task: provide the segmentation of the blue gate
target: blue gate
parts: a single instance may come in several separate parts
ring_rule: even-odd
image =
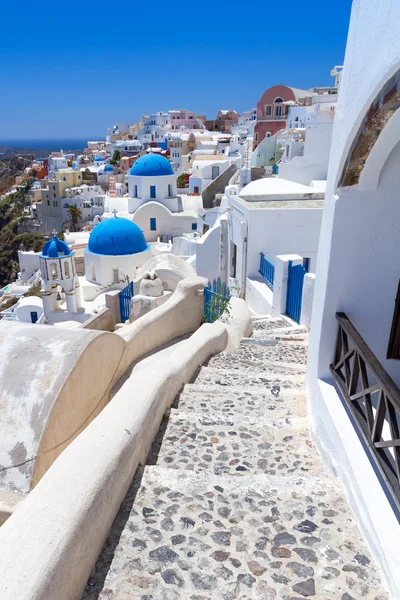
[[[305,273],[307,272],[307,268],[302,264],[298,264],[292,267],[292,261],[289,261],[288,272],[287,300],[286,303],[286,314],[299,324],[301,313],[303,284]]]
[[[227,311],[228,304],[231,297],[230,290],[221,280],[219,276],[218,279],[214,279],[212,284],[211,281],[204,289],[204,308],[203,321],[209,323],[216,321],[223,313]]]
[[[130,303],[131,299],[134,295],[134,285],[131,281],[119,294],[120,312],[121,322],[123,323],[129,319],[130,311]]]

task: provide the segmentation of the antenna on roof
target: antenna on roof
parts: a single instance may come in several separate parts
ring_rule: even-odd
[[[117,218],[117,210],[115,209],[114,208],[113,213],[115,218]]]

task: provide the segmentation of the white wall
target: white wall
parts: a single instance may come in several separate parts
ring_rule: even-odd
[[[133,215],[133,222],[137,224],[142,230],[148,242],[155,242],[160,235],[169,235],[176,237],[183,234],[192,232],[192,224],[197,224],[197,214],[188,212],[172,213],[162,204],[153,201],[142,204]],[[150,218],[156,218],[156,230],[150,230]]]
[[[198,241],[196,247],[196,271],[198,275],[211,281],[219,276],[220,271],[219,262],[220,230],[219,220],[213,227],[206,232]]]
[[[39,268],[40,264],[39,257],[40,253],[36,253],[32,251],[27,252],[25,251],[18,251],[18,257],[21,275],[21,281],[27,282],[30,278]]]
[[[275,135],[270,137],[265,137],[262,141],[252,153],[251,158],[251,166],[259,167],[268,165],[271,159],[275,158],[275,151],[276,139]]]
[[[333,127],[333,121],[322,122],[316,121],[310,121],[306,127],[306,136],[304,146],[304,156],[296,156],[292,153],[293,158],[288,162],[282,162],[279,166],[279,177],[307,185],[313,180],[323,180],[327,178],[329,158]],[[291,143],[296,146],[301,143]]]
[[[180,237],[174,237],[171,252],[178,256],[185,256],[187,257],[196,254],[197,239],[193,238],[185,237],[178,236]]]
[[[256,210],[248,210],[232,199],[231,204],[244,212],[249,223],[248,232],[247,265],[247,277],[257,277],[260,264],[260,252],[264,253],[267,259],[273,263],[276,255],[285,254],[298,254],[306,258],[310,258],[310,272],[315,269],[322,215],[322,209],[272,209],[268,208]],[[239,210],[233,209],[231,213],[232,217],[232,229],[233,235],[232,239],[238,246],[238,259],[242,257],[242,232],[240,222],[244,219]],[[241,268],[241,259],[237,260],[238,270],[237,278],[241,279],[242,275]]]
[[[397,42],[400,34],[400,4],[395,0],[386,0],[384,5],[368,0],[354,0],[347,49],[335,119],[315,286],[307,375],[312,420],[311,426],[324,457],[340,476],[367,541],[371,548],[390,585],[391,597],[400,597],[400,566],[397,540],[399,536],[398,512],[393,511],[385,487],[378,478],[333,385],[329,369],[334,353],[337,328],[335,313],[341,309],[345,312],[398,385],[400,381],[399,361],[386,361],[385,357],[398,281],[400,277],[398,224],[400,219],[398,197],[400,148],[396,146],[384,168],[376,192],[373,184],[363,188],[361,183],[352,187],[338,189],[337,185],[357,133],[373,101],[385,84],[400,68],[400,48]],[[371,164],[372,152],[364,167],[364,172],[371,168],[377,178],[380,170]],[[395,140],[399,140],[398,123],[392,133]],[[377,143],[385,133],[385,128]]]
[[[145,263],[150,257],[150,249],[136,254],[119,256],[110,256],[95,254],[86,249],[84,253],[86,280],[99,285],[99,293],[103,292],[102,287],[119,287],[123,288],[127,283],[123,282],[116,286],[114,283],[114,274],[113,269],[118,267],[120,280],[127,275],[132,281],[136,273],[136,269]],[[95,270],[96,279],[92,279],[93,271],[92,264]]]
[[[319,376],[329,376],[328,368],[333,356],[336,332],[335,312],[344,311],[380,361],[398,385],[400,385],[400,362],[395,360],[386,360],[386,356],[397,288],[400,278],[400,239],[398,227],[400,220],[400,207],[398,191],[400,187],[400,143],[392,153],[381,175],[381,182],[376,192],[358,191],[356,187],[342,189],[336,203],[330,252],[329,273],[324,304],[325,320],[328,325],[321,340]]]
[[[20,300],[16,307],[17,319],[22,322],[28,323],[32,322],[31,316],[31,312],[37,313],[37,318],[39,319],[43,313],[43,303],[40,297],[28,297]]]
[[[156,197],[155,199],[162,202],[164,199],[177,197],[177,190],[176,175],[156,176],[153,177],[149,176],[142,177],[127,175],[129,194],[130,198],[136,198],[134,189],[137,184],[137,198],[143,201],[155,200],[150,195],[150,186],[156,186]],[[168,185],[171,185],[171,194],[168,193]]]

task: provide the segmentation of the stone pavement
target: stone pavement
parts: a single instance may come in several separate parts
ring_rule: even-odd
[[[302,600],[306,598],[321,600],[388,600],[380,576],[361,537],[339,481],[328,473],[308,433],[305,396],[303,389],[308,333],[303,327],[290,327],[284,319],[255,319],[253,337],[242,341],[237,355],[216,355],[202,369],[194,382],[185,386],[164,422],[146,466],[137,472],[82,597],[86,600]]]

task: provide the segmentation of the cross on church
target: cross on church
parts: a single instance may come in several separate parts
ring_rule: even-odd
[[[53,235],[53,237],[57,237],[57,232],[58,234],[57,230],[53,229],[52,233]]]
[[[114,217],[117,217],[117,211],[115,208],[113,211]]]

